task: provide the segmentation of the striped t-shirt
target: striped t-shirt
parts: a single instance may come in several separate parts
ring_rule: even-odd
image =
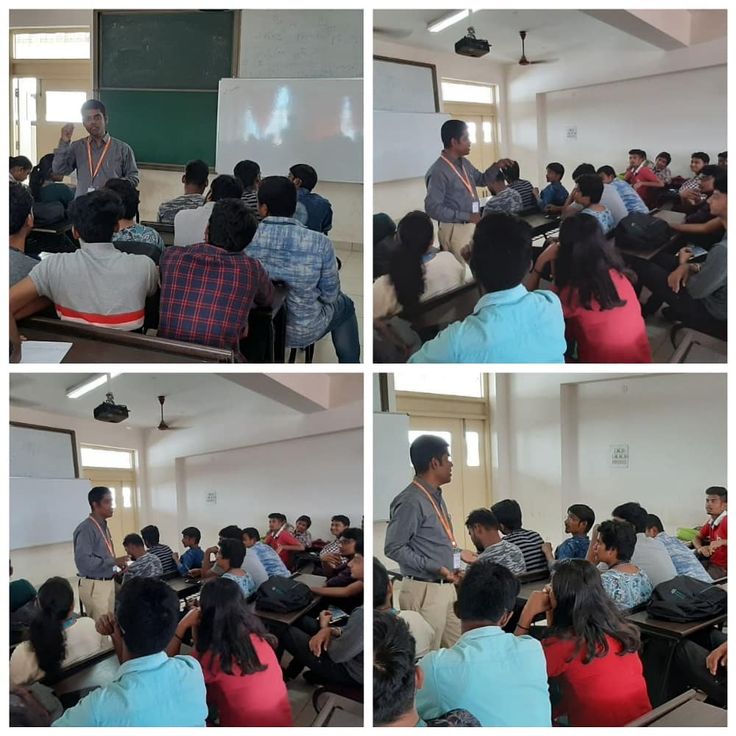
[[[635,189],[627,182],[621,179],[615,178],[611,183],[619,194],[629,215],[636,212],[643,213],[648,213],[649,209]]]
[[[158,544],[149,548],[148,552],[158,558],[161,563],[163,571],[162,575],[167,576],[178,572],[176,564],[173,558],[173,554],[171,548],[163,544]]]
[[[521,195],[522,203],[522,210],[536,208],[537,202],[531,183],[526,180],[520,179],[514,182],[509,183],[509,187],[517,191]]]
[[[258,196],[257,189],[253,188],[249,188],[244,191],[241,198],[245,203],[248,208],[252,211],[259,221],[263,218],[260,217],[259,211]]]
[[[521,550],[525,560],[527,573],[532,573],[549,570],[547,560],[542,549],[543,539],[537,532],[529,530],[519,529],[504,536],[505,540],[514,544]]]
[[[152,259],[145,256],[119,252],[112,243],[82,243],[80,249],[72,253],[53,254],[42,260],[29,274],[39,295],[47,297],[54,303],[59,319],[83,324],[129,331],[143,327],[145,302],[147,297],[154,294],[158,287],[158,270]]]

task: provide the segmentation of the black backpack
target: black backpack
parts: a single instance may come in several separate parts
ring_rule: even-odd
[[[255,602],[257,610],[280,613],[286,613],[295,611],[307,606],[313,599],[312,592],[308,586],[292,578],[275,576],[263,582],[255,593]]]
[[[670,229],[666,221],[642,212],[635,212],[621,219],[614,232],[616,247],[626,250],[640,250],[644,251],[653,249],[665,244],[670,237]]]
[[[684,623],[712,618],[726,613],[727,594],[724,589],[714,584],[710,584],[690,577],[681,575],[657,585],[653,592],[651,600],[647,608],[648,615],[652,618]]]

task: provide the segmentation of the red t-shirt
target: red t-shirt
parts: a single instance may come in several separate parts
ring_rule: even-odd
[[[264,543],[276,550],[279,545],[293,546],[301,544],[294,535],[284,528],[275,534],[278,535],[274,537],[273,533],[269,533],[264,539]],[[289,567],[291,557],[294,551],[286,550],[282,550],[278,555],[287,567]]]
[[[562,698],[554,710],[554,718],[567,714],[570,726],[622,726],[652,709],[649,699],[641,661],[638,653],[630,653],[620,656],[621,644],[611,637],[607,637],[609,648],[607,656],[595,658],[587,664],[583,664],[583,651],[571,661],[575,647],[575,640],[550,637],[542,641],[546,659],[548,678],[558,678],[562,693]]]
[[[256,635],[251,633],[251,641],[261,663],[267,666],[265,670],[247,675],[242,675],[239,667],[234,663],[231,676],[221,671],[219,654],[213,657],[209,652],[201,654],[195,650],[191,654],[200,661],[207,690],[207,703],[216,707],[219,713],[220,725],[224,727],[289,727],[293,725],[291,709],[283,676],[273,648],[265,641]]]
[[[701,540],[709,540],[709,542],[720,539],[727,540],[727,515],[721,519],[717,526],[713,527],[710,522],[706,523],[701,529],[699,533]],[[715,565],[727,570],[727,545],[723,545],[716,550],[708,559]]]
[[[644,201],[647,206],[651,209],[655,208],[660,191],[657,187],[642,187],[638,189],[633,186],[638,182],[659,182],[661,181],[649,167],[642,166],[636,174],[628,172],[625,177],[626,181],[631,184]]]
[[[580,304],[577,293],[565,287],[559,294],[566,323],[567,338],[577,341],[579,361],[587,363],[652,363],[650,346],[637,297],[630,280],[612,268],[609,273],[620,299],[626,302],[624,306],[601,311],[596,300],[591,298],[591,309],[586,309]]]

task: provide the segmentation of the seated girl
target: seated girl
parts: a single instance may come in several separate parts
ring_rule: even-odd
[[[43,156],[35,167],[30,171],[29,187],[35,202],[60,202],[63,206],[65,211],[69,204],[74,198],[74,191],[68,186],[62,183],[63,175],[53,173],[52,166],[54,154],[50,153]]]
[[[245,558],[246,550],[241,541],[236,539],[221,539],[219,546],[219,550],[216,556],[217,563],[224,572],[221,577],[225,579],[229,579],[237,584],[246,599],[257,590],[253,579],[242,567]]]
[[[613,214],[601,201],[604,191],[604,185],[599,176],[595,174],[585,174],[576,179],[576,186],[573,192],[573,200],[582,207],[581,214],[586,214],[595,218],[598,223],[603,234],[607,235],[613,231],[615,224]]]

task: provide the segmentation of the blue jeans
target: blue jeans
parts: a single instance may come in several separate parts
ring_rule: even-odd
[[[360,348],[358,326],[354,303],[348,296],[340,292],[335,303],[335,313],[323,336],[331,332],[332,340],[339,363],[360,363]]]

